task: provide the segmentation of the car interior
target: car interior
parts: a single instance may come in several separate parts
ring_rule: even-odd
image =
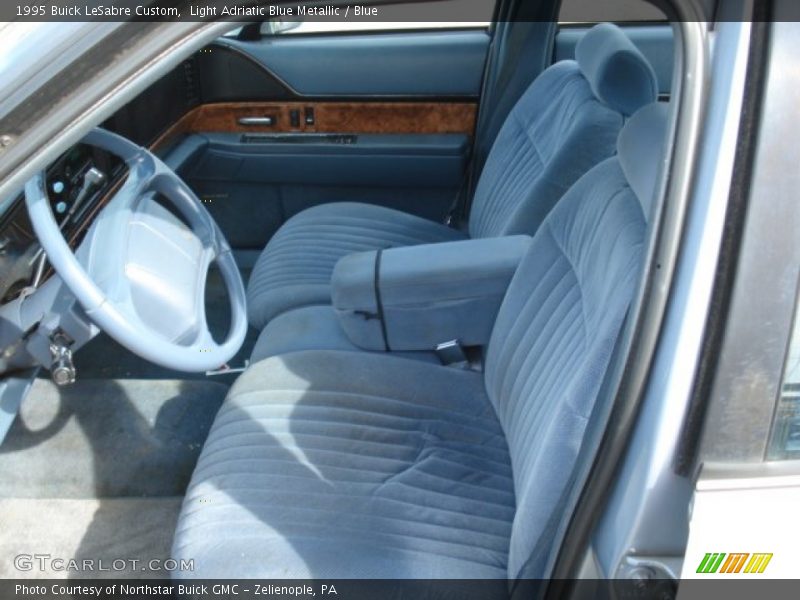
[[[260,23],[243,25],[195,52],[70,148],[12,198],[0,199],[0,340],[5,386],[26,389],[21,405],[4,405],[0,433],[0,510],[5,516],[0,556],[14,556],[32,546],[57,556],[192,560],[193,569],[169,574],[175,578],[333,578],[517,580],[546,577],[552,567],[555,537],[577,470],[594,456],[582,443],[595,424],[632,302],[640,288],[669,166],[677,31],[657,8],[642,1],[645,17],[581,21],[562,13],[549,21],[492,21],[471,26],[348,32],[275,31]],[[126,567],[112,576],[158,577],[164,574]],[[20,576],[10,561],[0,561],[2,577]]]

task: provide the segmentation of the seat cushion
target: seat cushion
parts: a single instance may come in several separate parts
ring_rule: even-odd
[[[364,351],[350,341],[341,326],[334,310],[330,305],[318,305],[294,309],[283,313],[270,321],[262,331],[258,338],[251,354],[250,361],[254,363],[269,357],[304,350],[331,350]],[[442,364],[434,352],[395,352],[393,356],[415,359],[435,364]]]
[[[517,272],[498,315],[486,355],[485,374],[487,389],[506,432],[511,454],[519,509],[511,540],[509,570],[510,577],[542,577],[541,572],[527,570],[544,566],[527,562],[540,540],[544,537],[577,462],[581,444],[619,329],[634,289],[640,262],[646,221],[639,204],[627,184],[616,159],[608,159],[577,183],[545,222]]]
[[[636,163],[661,162],[667,130],[667,107],[652,105],[632,116],[623,132],[619,159],[607,159],[579,180],[543,224],[513,278],[497,319],[486,355],[485,375],[378,354],[341,351],[301,351],[256,362],[237,380],[218,415],[200,457],[180,515],[172,557],[195,560],[194,578],[394,578],[539,579],[548,575],[547,566],[558,550],[558,536],[551,533],[570,517],[564,510],[578,465],[591,463],[593,452],[582,447],[619,333],[640,276],[649,214],[657,191],[658,169],[641,170]]]
[[[200,578],[506,578],[508,548],[515,503],[508,449],[479,374],[382,355],[364,353],[309,351],[271,358],[252,365],[233,386],[214,423],[187,492],[176,533],[173,558],[194,558],[195,571],[185,575]]]
[[[616,138],[624,121],[622,116],[596,98],[575,61],[562,61],[544,71],[517,102],[500,130],[489,154],[476,187],[469,219],[469,233],[473,238],[520,234],[533,235],[556,203],[575,181],[596,164],[614,154]]]
[[[514,474],[517,509],[509,553],[509,577],[540,578],[546,575],[547,556],[556,549],[549,547],[553,523],[560,519],[565,494],[569,494],[570,478],[577,466],[594,457],[581,451],[584,435],[593,413],[620,329],[640,278],[649,217],[658,179],[659,165],[663,160],[669,109],[656,103],[638,111],[628,122],[620,137],[619,155],[596,166],[572,187],[542,225],[509,287],[494,326],[484,365],[486,386],[508,440]]]
[[[561,61],[545,70],[522,95],[510,112],[498,134],[488,156],[475,191],[468,229],[472,237],[490,237],[520,233],[533,235],[564,193],[585,173],[598,163],[614,155],[617,136],[627,116],[657,99],[657,78],[648,61],[619,27],[609,23],[596,25],[583,36],[576,47],[576,60]]]
[[[542,72],[517,101],[495,139],[475,189],[467,229],[473,239],[519,234],[534,234],[561,197],[586,171],[614,154],[617,137],[627,115],[656,98],[657,88],[655,74],[647,61],[619,27],[608,24],[595,26],[584,36],[576,49],[577,60],[561,61]],[[457,240],[467,236],[442,225],[394,210],[357,203],[336,203],[308,209],[286,222],[268,244],[255,266],[248,288],[248,309],[251,325],[260,329],[273,317],[291,308],[330,302],[330,277],[336,261],[347,254],[364,250]]]
[[[256,263],[248,284],[247,297],[249,321],[255,327],[261,329],[270,320],[282,312],[296,307],[330,303],[330,278],[336,262],[345,255],[358,251],[464,239],[465,234],[439,223],[395,210],[373,205],[357,203],[330,203],[308,209],[289,219],[270,241]]]

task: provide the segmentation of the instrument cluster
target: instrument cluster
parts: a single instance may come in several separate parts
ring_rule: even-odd
[[[52,211],[64,234],[65,239],[76,246],[91,219],[112,188],[124,175],[124,162],[105,152],[83,144],[76,144],[55,161],[46,171],[45,181]],[[0,218],[0,303],[9,302],[27,288],[36,287],[50,273],[46,257],[40,248],[30,223],[24,201],[24,196],[20,193]]]

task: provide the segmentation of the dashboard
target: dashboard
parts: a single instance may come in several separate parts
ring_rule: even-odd
[[[97,210],[123,180],[126,174],[125,163],[101,150],[77,143],[49,166],[46,172],[47,190],[53,212],[58,222],[63,224],[64,235],[73,248],[78,244]],[[172,125],[191,108],[199,102],[197,60],[205,54],[199,54],[180,65],[127,104],[102,124],[104,128],[119,134],[138,144],[149,147]],[[0,199],[0,305],[15,299],[26,287],[36,285],[49,276],[49,265],[42,259],[40,249],[28,217],[23,196],[21,192],[16,198]]]
[[[78,244],[92,217],[108,194],[125,176],[125,167],[122,161],[101,150],[78,143],[51,164],[45,175],[46,187],[52,211],[66,238],[74,246]],[[5,303],[15,298],[25,288],[38,285],[49,274],[49,269],[32,228],[25,205],[22,193],[8,203],[0,218],[0,303]]]
[[[0,197],[0,325],[0,371],[28,368],[34,364],[46,365],[63,359],[54,357],[53,345],[59,331],[65,332],[69,339],[56,348],[80,347],[96,333],[96,327],[73,309],[75,298],[61,287],[33,229],[22,189],[15,194]],[[158,157],[167,159],[186,136],[182,121],[198,106],[212,102],[259,100],[265,95],[283,97],[287,92],[277,93],[274,85],[264,85],[262,72],[254,73],[249,60],[233,53],[213,52],[203,49],[179,65],[111,115],[101,127],[147,149]],[[99,212],[114,195],[127,177],[127,168],[123,161],[97,148],[83,144],[77,144],[67,150],[47,167],[42,175],[50,207],[63,235],[73,250],[77,248]],[[253,85],[231,85],[234,71]]]

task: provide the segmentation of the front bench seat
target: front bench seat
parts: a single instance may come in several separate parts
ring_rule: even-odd
[[[248,317],[252,326],[261,329],[278,314],[296,307],[330,303],[330,278],[337,260],[350,253],[381,248],[523,233],[533,234],[559,198],[585,171],[614,153],[616,139],[625,117],[657,98],[657,81],[653,68],[623,32],[613,24],[599,24],[586,33],[576,47],[576,61],[562,61],[548,68],[535,80],[512,109],[496,139],[477,184],[467,233],[400,211],[362,203],[330,203],[307,209],[288,220],[271,239],[254,266],[247,288]]]
[[[543,223],[510,285],[489,342],[484,374],[374,353],[308,350],[270,358],[251,366],[234,384],[212,427],[187,492],[178,523],[171,557],[194,560],[194,572],[176,573],[177,577],[220,578],[512,578],[542,576],[540,564],[528,558],[555,511],[576,462],[585,430],[641,270],[646,223],[662,158],[666,121],[666,106],[654,104],[634,115],[619,137],[619,158],[605,160],[577,182]]]

